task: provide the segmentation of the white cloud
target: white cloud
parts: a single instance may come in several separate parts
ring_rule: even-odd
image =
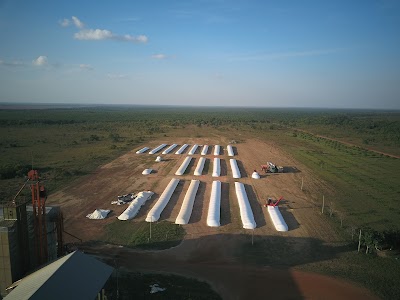
[[[76,27],[81,29],[85,26],[84,23],[75,16],[72,16],[71,18],[73,22]]]
[[[136,38],[138,42],[143,43],[147,43],[148,39],[148,37],[144,35],[140,35]]]
[[[149,40],[146,36],[142,35],[136,36],[132,36],[128,34],[124,35],[118,35],[113,33],[109,30],[101,29],[86,29],[78,32],[74,34],[74,38],[78,40],[113,40],[126,41],[138,43],[145,43]]]
[[[0,65],[1,65],[9,67],[22,67],[27,65],[24,62],[20,61],[8,61],[0,60]]]
[[[80,64],[79,67],[81,70],[88,70],[90,71],[94,69],[91,65],[87,64]]]
[[[112,40],[125,41],[137,43],[148,43],[148,37],[144,35],[133,36],[128,34],[123,35],[115,34],[109,30],[105,29],[83,29],[86,25],[77,17],[72,15],[71,19],[64,19],[59,21],[59,24],[64,27],[68,27],[73,23],[77,28],[82,29],[74,34],[74,38],[78,40]]]
[[[58,23],[63,27],[67,27],[71,25],[72,24],[76,26],[76,27],[80,29],[84,28],[85,24],[77,17],[76,16],[72,16],[71,19],[65,18],[59,21]]]
[[[48,61],[47,56],[39,56],[39,57],[32,61],[33,65],[38,66],[42,66],[46,65]]]
[[[111,31],[107,30],[102,30],[98,29],[92,30],[94,29],[85,29],[87,30],[82,30],[74,34],[74,38],[80,40],[98,40],[111,39],[113,35]]]
[[[109,73],[108,75],[107,73],[107,77],[111,79],[123,79],[128,77],[127,75],[123,74],[115,74]]]
[[[153,59],[162,60],[167,58],[167,55],[160,53],[159,54],[155,54],[151,56]]]
[[[59,21],[59,24],[63,27],[68,27],[70,24],[70,20],[65,18],[64,19]]]

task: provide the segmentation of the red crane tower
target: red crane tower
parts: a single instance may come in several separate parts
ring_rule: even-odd
[[[37,170],[32,170],[28,172],[28,179],[30,183],[31,192],[32,196],[32,203],[33,211],[35,242],[35,253],[37,261],[39,265],[47,263],[48,257],[47,233],[46,226],[46,209],[45,204],[47,196],[45,188],[40,182],[39,175]]]

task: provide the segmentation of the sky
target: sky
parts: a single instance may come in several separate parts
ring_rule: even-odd
[[[336,0],[226,1],[222,0],[142,1],[44,1],[0,0],[0,102],[19,103],[114,104],[216,106],[295,107],[400,109],[400,0]]]

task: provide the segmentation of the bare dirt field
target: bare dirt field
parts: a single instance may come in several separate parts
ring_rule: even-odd
[[[86,243],[85,250],[118,261],[118,265],[128,269],[150,272],[168,272],[198,278],[208,282],[225,299],[263,299],[267,298],[280,299],[375,299],[367,291],[340,280],[293,270],[284,260],[291,260],[291,266],[323,259],[331,259],[334,252],[328,250],[341,245],[340,239],[316,206],[309,195],[316,194],[323,188],[330,189],[327,185],[313,176],[312,172],[289,157],[274,144],[252,139],[248,139],[233,145],[242,178],[233,180],[226,148],[229,141],[220,135],[210,138],[165,138],[143,145],[152,148],[164,143],[170,145],[174,143],[180,144],[170,154],[161,155],[165,160],[157,164],[154,159],[166,148],[154,155],[135,153],[140,147],[97,169],[94,173],[50,196],[47,202],[62,206],[65,220],[64,224],[65,230],[86,242],[100,239],[104,232],[104,226],[113,221],[126,207],[109,204],[118,195],[150,189],[156,194],[143,206],[133,222],[143,221],[149,211],[172,178],[182,179],[159,219],[175,222],[191,179],[201,180],[189,225],[183,225],[187,233],[182,244],[172,249],[156,252],[135,250],[107,245],[93,247]],[[243,229],[237,200],[234,189],[235,180],[244,183],[257,225],[255,231]],[[206,223],[212,180],[222,181],[221,206],[221,227],[215,228],[208,227]],[[206,156],[207,160],[201,177],[193,174],[200,156],[201,146],[196,150],[191,163],[183,176],[174,175],[194,143],[201,145],[206,144],[211,146]],[[264,205],[268,197],[278,198],[284,196],[279,206],[289,228],[289,232],[276,232]],[[212,178],[214,144],[219,144],[224,148],[221,154],[221,177]],[[269,161],[285,167],[285,173],[267,174],[261,173],[260,166]],[[89,220],[85,216],[97,208],[113,210],[106,220]],[[266,257],[261,263],[252,256],[252,238],[256,246],[261,244],[271,247],[269,253],[254,253]],[[175,151],[184,143],[191,144],[182,155],[176,155]],[[250,178],[254,168],[260,173],[261,179],[257,180]],[[146,176],[141,174],[145,168],[153,168],[155,172]],[[305,184],[304,191],[300,189],[302,178]],[[67,241],[76,242],[72,237],[66,236]],[[322,249],[328,249],[324,255],[318,252]],[[268,256],[276,258],[268,260]]]

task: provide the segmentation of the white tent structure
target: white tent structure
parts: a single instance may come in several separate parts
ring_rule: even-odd
[[[235,179],[241,178],[241,176],[239,168],[237,164],[237,163],[236,159],[230,159],[230,165],[232,170],[232,174],[233,178],[237,178]]]
[[[175,189],[179,182],[179,179],[173,178],[167,186],[166,188],[156,203],[149,212],[146,218],[146,222],[157,222],[160,217],[160,215],[168,203]]]
[[[204,145],[201,152],[201,155],[207,155],[208,150],[209,146],[208,145]]]
[[[257,171],[253,170],[255,171],[252,173],[252,178],[255,179],[260,179],[260,176]]]
[[[177,144],[173,144],[170,146],[161,153],[163,154],[167,154],[173,150],[174,148],[178,146]]]
[[[212,177],[219,177],[220,175],[220,158],[214,158],[213,163],[213,170]]]
[[[239,182],[235,182],[235,188],[236,194],[238,201],[242,223],[244,229],[252,229],[256,228],[256,224],[254,218],[254,217],[245,189],[244,184]]]
[[[192,147],[188,153],[188,155],[193,155],[196,151],[198,147],[198,145],[196,144],[192,146]]]
[[[157,162],[161,162],[162,161],[162,157],[161,156],[157,156],[156,160],[155,161]]]
[[[152,170],[153,169],[145,169],[142,173],[142,175],[147,175],[151,174]]]
[[[176,219],[175,223],[178,224],[184,225],[189,223],[190,217],[192,213],[194,203],[195,199],[198,189],[200,181],[198,180],[191,180],[191,182],[187,192],[184,199],[179,213]]]
[[[282,216],[278,206],[268,205],[267,208],[268,208],[268,212],[273,223],[277,231],[288,231],[288,227],[285,221]]]
[[[150,191],[143,191],[138,194],[136,198],[132,201],[126,209],[121,215],[117,217],[120,220],[128,220],[134,218],[137,214],[146,201],[150,199],[154,193]]]
[[[158,152],[160,150],[166,146],[168,145],[166,144],[162,144],[158,146],[150,151],[149,154],[154,154]]]
[[[192,158],[193,157],[187,156],[184,160],[183,162],[179,168],[176,172],[175,175],[181,176],[182,175],[183,175],[186,170],[186,169],[188,166]]]
[[[214,148],[214,155],[220,155],[220,145],[215,145]]]
[[[212,186],[212,187],[208,212],[207,219],[207,225],[210,227],[219,227],[220,225],[220,212],[221,190],[221,182],[219,181],[213,181]]]
[[[92,213],[87,215],[86,217],[90,219],[105,219],[110,212],[110,210],[98,209],[97,209]]]
[[[137,151],[136,150],[136,154],[140,154],[143,153],[149,149],[149,147],[145,147],[141,149]]]
[[[185,149],[190,145],[187,144],[185,144],[181,146],[175,153],[176,154],[182,154]]]
[[[195,170],[194,173],[195,176],[199,176],[203,174],[202,173],[206,160],[206,158],[202,157],[200,157],[200,158],[197,165]]]
[[[233,147],[230,145],[228,145],[227,148],[228,156],[234,156],[234,154]]]

